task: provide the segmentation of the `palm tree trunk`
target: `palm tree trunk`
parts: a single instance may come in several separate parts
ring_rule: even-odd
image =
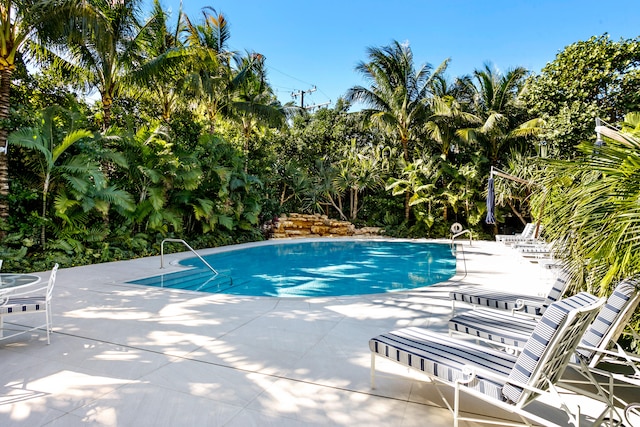
[[[356,220],[357,219],[358,209],[359,200],[358,199],[358,189],[355,189],[354,194],[354,199],[352,215],[352,220]]]
[[[42,215],[43,223],[41,229],[41,246],[44,248],[46,236],[46,227],[45,222],[47,211],[47,197],[50,180],[50,175],[51,174],[47,173],[43,187],[42,206]]]
[[[405,212],[405,221],[409,221],[410,217],[411,209],[410,203],[411,195],[408,191],[405,194],[405,200],[404,204]],[[409,164],[409,160],[408,141],[404,138],[402,138],[401,143],[402,143],[403,153],[404,159],[407,165]]]
[[[7,138],[9,134],[5,124],[0,125],[0,149],[4,149],[0,154],[0,220],[6,220],[9,215],[9,208],[7,199],[9,194],[9,179],[8,154],[7,150],[8,146]],[[9,114],[10,90],[10,85],[12,69],[3,66],[0,70],[0,122],[8,118]]]
[[[405,208],[405,220],[408,221],[410,217],[411,208],[410,203],[411,194],[407,191],[406,193],[405,191],[405,200],[404,204]]]
[[[113,100],[112,99],[109,95],[105,95],[102,99],[103,105],[103,131],[105,131],[109,128],[111,121],[112,104]]]

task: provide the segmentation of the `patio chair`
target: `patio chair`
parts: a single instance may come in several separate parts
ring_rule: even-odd
[[[640,302],[640,285],[635,277],[619,282],[616,287],[592,325],[591,324],[580,344],[579,354],[588,362],[589,368],[597,365],[604,356],[599,350],[605,350],[611,347],[619,337]],[[529,338],[538,321],[529,317],[515,316],[490,310],[478,309],[452,317],[449,321],[448,325],[450,333],[457,333],[471,336],[475,339],[518,351],[522,348]]]
[[[595,421],[599,423],[606,419],[623,419],[622,411],[637,404],[629,401],[638,401],[637,396],[623,398],[619,381],[632,384],[637,387],[640,376],[640,357],[626,353],[616,342],[638,306],[640,302],[640,284],[636,278],[629,278],[619,283],[609,298],[585,333],[570,361],[569,374],[560,381],[562,387],[599,400],[608,406]],[[537,324],[534,319],[508,315],[486,310],[475,310],[452,318],[449,322],[450,332],[458,332],[495,345],[517,351],[521,350]],[[607,362],[607,368],[596,367],[602,362]],[[625,369],[632,375],[624,374]]]
[[[23,333],[29,332],[41,328],[46,328],[47,338],[47,344],[50,344],[50,334],[52,327],[52,320],[51,305],[52,293],[59,265],[56,263],[51,272],[48,282],[44,285],[40,284],[36,284],[26,289],[17,291],[0,299],[0,330],[2,333],[1,339],[7,339]],[[34,327],[18,327],[11,335],[4,335],[5,330],[4,323],[5,317],[15,315],[23,315],[26,314],[44,314],[45,318],[45,323]]]
[[[499,234],[495,236],[496,241],[504,244],[509,245],[527,243],[535,243],[539,242],[539,235],[542,229],[542,225],[538,225],[533,223],[527,223],[521,233],[510,235],[501,235]],[[535,234],[537,230],[538,234]]]
[[[552,397],[568,415],[571,422],[577,425],[580,419],[579,408],[571,411],[569,403],[560,403],[555,385],[562,375],[582,336],[605,301],[587,293],[580,293],[566,299],[555,302],[548,307],[524,347],[523,351],[517,356],[465,340],[459,340],[446,335],[415,327],[404,328],[374,337],[369,342],[371,353],[371,385],[375,388],[375,357],[382,357],[427,375],[438,386],[454,387],[453,406],[438,387],[437,391],[454,417],[454,427],[461,420],[484,422],[496,425],[495,421],[460,416],[460,392],[466,393],[519,416],[526,425],[528,420],[545,425],[551,424],[545,417],[530,411],[531,403],[540,401],[541,396]],[[517,425],[510,423],[499,423],[503,425]]]
[[[465,288],[449,292],[449,298],[452,302],[452,317],[455,313],[456,303],[463,303],[472,305],[474,308],[481,307],[496,310],[508,311],[530,316],[539,317],[549,305],[562,297],[568,286],[567,275],[561,272],[550,290],[546,296],[536,296],[516,294],[504,291],[478,288]]]

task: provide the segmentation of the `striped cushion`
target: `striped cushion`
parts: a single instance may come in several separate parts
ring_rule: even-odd
[[[542,312],[552,303],[561,299],[567,288],[568,284],[568,277],[564,274],[560,274],[557,278],[552,288],[549,292],[543,304],[542,303],[543,309],[540,311]]]
[[[638,282],[630,279],[620,283],[614,290],[592,324],[586,332],[580,344],[584,346],[606,349],[611,340],[616,340],[640,301],[638,294]],[[590,361],[594,355],[593,351],[578,348],[578,352],[586,361]],[[578,363],[577,359],[574,355],[573,362]]]
[[[458,332],[513,347],[523,347],[530,336],[537,323],[535,319],[514,316],[509,313],[503,313],[494,311],[478,309],[454,317],[449,320],[449,330]]]
[[[458,332],[502,344],[508,346],[521,348],[525,345],[539,320],[493,311],[479,309],[455,316],[449,320],[449,330]],[[573,308],[577,308],[579,301],[571,299],[567,301],[567,306]]]
[[[561,298],[565,291],[567,286],[567,281],[565,275],[560,275],[546,297],[542,297],[525,295],[520,295],[501,291],[482,289],[466,289],[450,292],[449,298],[454,301],[461,301],[470,304],[494,309],[507,310],[516,310],[520,313],[535,315],[541,315],[549,304]],[[518,309],[518,300],[524,301],[524,305]]]
[[[507,310],[515,310],[517,307],[517,299],[526,299],[526,303],[523,308],[517,311],[529,314],[537,314],[545,299],[541,297],[522,295],[499,291],[483,289],[467,289],[463,290],[450,292],[449,296],[451,300],[465,302],[470,304],[494,309]]]
[[[553,377],[562,373],[556,369],[572,355],[566,351],[573,352],[582,334],[575,336],[575,332],[571,329],[566,330],[564,335],[554,349],[555,356],[549,366],[539,366],[543,356],[560,325],[566,321],[569,311],[578,307],[585,307],[598,301],[597,297],[584,292],[551,304],[537,324],[519,356],[513,369],[509,376],[509,380],[530,384],[531,376],[540,369],[544,370],[544,374]],[[522,396],[523,389],[507,382],[503,389],[504,398],[517,403]],[[538,384],[532,384],[536,386],[546,388],[543,380]]]
[[[37,296],[35,297],[11,298],[10,297],[6,303],[0,306],[0,315],[11,314],[15,314],[25,312],[31,312],[38,311],[46,309],[45,305],[46,301],[45,296]]]
[[[506,378],[515,362],[515,356],[466,341],[454,339],[446,335],[436,333],[422,328],[410,327],[380,335],[369,340],[370,350],[378,355],[451,383],[458,379],[465,377],[462,371],[463,365],[470,365],[479,366]],[[503,400],[501,390],[503,384],[481,377],[476,379],[466,386],[497,399]]]
[[[544,246],[533,246],[529,247],[519,247],[517,248],[519,252],[523,253],[540,254],[549,254],[551,251],[550,247]]]

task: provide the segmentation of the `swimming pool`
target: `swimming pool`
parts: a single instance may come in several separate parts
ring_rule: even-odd
[[[274,241],[270,244],[227,250],[202,257],[221,274],[214,276],[199,259],[194,257],[181,261],[180,265],[191,268],[181,272],[175,272],[129,282],[144,285],[205,292],[255,296],[296,297],[346,296],[401,291],[427,286],[447,280],[456,273],[456,257],[449,245],[440,243],[379,240],[327,240],[320,241]]]

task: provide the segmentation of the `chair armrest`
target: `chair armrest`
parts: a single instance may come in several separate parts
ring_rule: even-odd
[[[524,298],[518,298],[515,303],[515,307],[512,309],[512,313],[514,312],[521,311],[527,306],[541,306],[540,301],[530,300],[528,300]],[[525,313],[528,314],[532,314],[530,313]]]
[[[626,360],[634,362],[640,363],[640,355],[625,352],[616,342],[617,351],[607,350],[595,347],[580,345],[579,344],[578,349],[581,349],[590,351],[605,355],[616,357]]]
[[[498,374],[492,371],[487,370],[483,368],[471,365],[466,365],[461,369],[465,375],[469,375],[469,378],[455,381],[464,384],[469,383],[478,376],[480,376],[486,379],[494,380],[503,384],[507,383],[512,385],[537,394],[549,393],[547,390],[543,390],[526,383],[524,383],[510,379],[506,376]]]

